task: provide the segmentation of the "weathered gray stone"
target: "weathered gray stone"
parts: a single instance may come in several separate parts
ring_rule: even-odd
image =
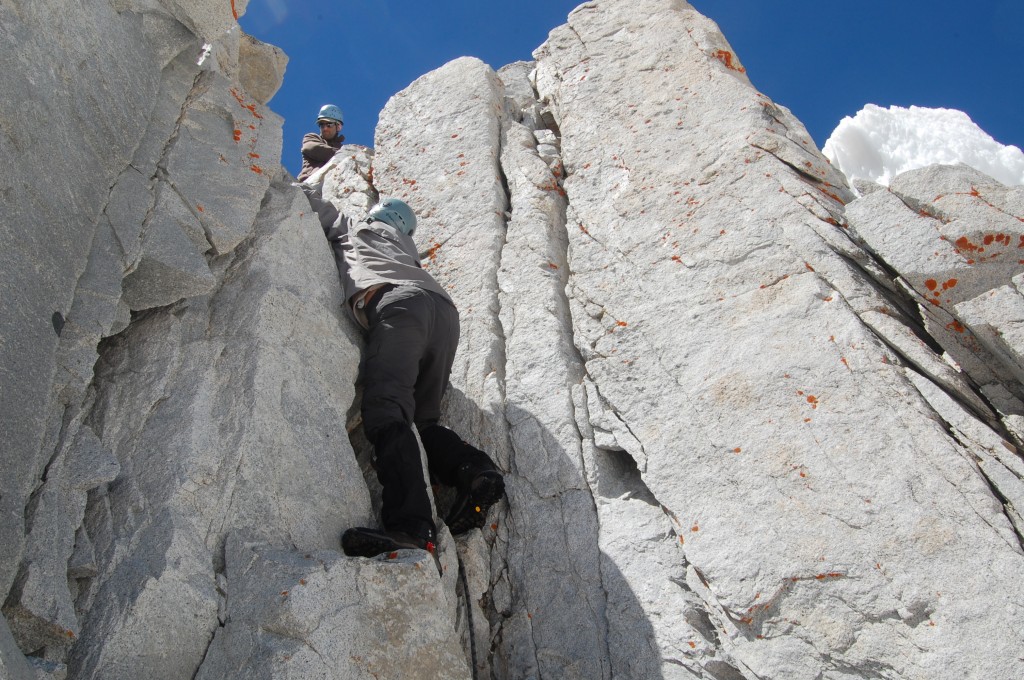
[[[115,460],[88,427],[78,429],[78,435],[68,450],[62,452],[48,467],[46,482],[33,500],[32,522],[23,566],[3,612],[20,647],[25,650],[37,651],[47,647],[61,648],[70,646],[80,632],[67,579],[68,566],[75,548],[75,535],[84,515],[87,491],[116,478],[120,468]]]
[[[214,578],[225,534],[236,527],[307,551],[335,547],[342,528],[369,520],[369,501],[345,435],[345,411],[352,400],[358,355],[352,343],[354,331],[339,331],[340,292],[330,251],[301,191],[282,183],[271,191],[258,219],[254,236],[220,275],[223,285],[212,297],[188,300],[179,307],[138,320],[108,348],[100,365],[96,431],[122,462],[122,474],[107,492],[112,534],[98,549],[101,568],[91,587],[96,596],[72,655],[72,672],[80,677],[177,677],[194,674],[217,623],[218,598]],[[115,417],[121,403],[135,403],[139,409],[127,419]],[[132,619],[122,620],[116,612],[132,607]]]
[[[373,171],[374,185],[380,196],[396,196],[410,203],[420,220],[416,235],[426,269],[449,291],[460,311],[461,336],[443,421],[471,443],[488,452],[502,467],[509,464],[508,426],[503,415],[503,378],[504,348],[498,309],[496,274],[505,233],[505,212],[508,208],[500,167],[503,85],[493,70],[477,59],[462,58],[424,76],[390,99],[378,121]],[[491,660],[483,651],[491,646],[493,636],[478,628],[469,632],[477,652],[477,673],[486,673]],[[478,598],[468,604],[475,609],[472,617],[477,626],[495,615]],[[489,544],[504,530],[504,519],[499,516],[483,532]],[[493,581],[494,575],[475,574],[469,577],[474,583]],[[493,574],[503,567],[488,564]],[[521,609],[516,615],[527,621]]]
[[[198,217],[216,254],[221,255],[233,250],[250,232],[261,199],[280,162],[281,138],[281,119],[251,98],[236,85],[217,73],[209,72],[203,75],[184,114],[167,156],[166,166],[169,182]]]
[[[97,223],[111,186],[127,164],[146,123],[144,112],[156,93],[160,75],[146,44],[137,39],[134,20],[115,14],[108,4],[45,1],[0,7],[0,88],[6,93],[0,106],[3,132],[0,136],[0,154],[8,160],[0,187],[3,265],[0,269],[0,296],[4,301],[0,327],[6,359],[0,369],[0,409],[4,414],[0,429],[6,447],[4,476],[0,483],[0,543],[6,547],[0,561],[0,587],[6,592],[14,577],[23,548],[25,506],[46,462],[52,457],[54,435],[50,429],[57,390],[53,383],[58,368],[60,336],[74,303],[77,282],[87,268]],[[61,120],[62,126],[41,126],[42,120]]]
[[[453,540],[441,526],[439,564],[419,551],[379,560],[347,559],[336,550],[341,529],[378,523],[379,487],[359,424],[357,378],[362,335],[343,311],[333,258],[309,205],[279,166],[281,119],[265,109],[285,63],[276,48],[250,43],[233,19],[245,2],[121,0],[97,5],[2,4],[0,150],[18,161],[0,183],[4,366],[1,370],[5,477],[0,482],[0,576],[6,601],[0,655],[5,673],[49,678],[396,677],[793,679],[1018,677],[1024,585],[1024,408],[1020,245],[1024,195],[965,168],[930,168],[895,178],[890,189],[860,184],[858,200],[789,111],[756,91],[718,27],[680,0],[602,0],[581,5],[527,61],[494,71],[477,59],[461,58],[419,79],[393,97],[380,116],[376,150],[347,145],[312,181],[343,211],[358,217],[381,195],[402,196],[418,212],[424,264],[450,292],[461,312],[462,335],[443,421],[496,458],[509,489],[482,529]],[[54,114],[72,124],[45,134],[34,122]],[[451,493],[436,498],[442,517]]]
[[[35,680],[66,680],[67,676],[67,668],[65,664],[58,662],[49,661],[35,657],[29,657],[29,663],[34,673]]]
[[[920,400],[895,365],[896,357],[865,327],[855,312],[881,308],[885,303],[844,260],[858,247],[838,230],[849,193],[785,111],[751,89],[729,47],[710,23],[679,2],[584,4],[538,53],[537,87],[558,118],[569,203],[569,292],[576,342],[601,404],[590,409],[595,430],[609,432],[605,445],[627,449],[656,501],[675,517],[691,587],[724,635],[718,644],[739,673],[792,678],[869,669],[868,660],[882,658],[894,674],[913,677],[962,673],[989,660],[962,658],[996,629],[976,621],[973,606],[985,578],[1012,592],[1017,586],[1000,574],[1019,569],[1020,550],[1005,541],[1010,525],[980,478],[933,419],[892,418],[894,403],[922,411]],[[899,638],[942,651],[930,660],[903,656]],[[939,602],[907,589],[923,581],[959,596]],[[919,626],[924,613],[939,612],[959,622],[950,627]],[[979,551],[1001,555],[994,570],[972,557]],[[942,519],[950,507],[965,509],[956,519]],[[906,498],[905,487],[930,490]],[[1012,664],[1009,645],[997,653]],[[940,459],[939,470],[920,463]],[[999,627],[1015,625],[1001,614]],[[868,432],[854,423],[871,421]]]
[[[287,56],[281,49],[258,40],[248,35],[243,34],[240,39],[239,52],[240,69],[239,74],[239,81],[244,91],[251,95],[258,103],[265,104],[270,101],[282,84],[288,60]]]
[[[1006,305],[1019,296],[1011,281],[1024,271],[1018,251],[1024,231],[1019,214],[1024,188],[1009,189],[972,168],[961,166],[936,166],[908,172],[894,179],[888,191],[878,191],[851,204],[846,212],[852,229],[896,272],[919,308],[926,328],[953,360],[979,385],[1003,415],[1018,413],[1024,408],[1022,377],[1014,351],[999,336],[993,325],[1000,326],[1003,313],[1012,319],[1014,314]],[[988,301],[994,294],[1005,298],[1004,311],[994,313]],[[1002,288],[1009,296],[997,293]]]
[[[456,637],[452,609],[439,605],[445,598],[433,557],[423,551],[399,551],[394,558],[362,559],[345,558],[335,551],[293,552],[230,536],[227,545],[227,621],[225,627],[219,631],[196,678],[200,680],[215,680],[228,677],[256,680],[315,678],[472,678],[471,671]]]
[[[373,149],[356,145],[343,145],[329,162],[307,179],[306,184],[320,186],[323,197],[337,207],[343,213],[361,217],[376,203],[378,195],[370,180],[372,173]]]
[[[207,0],[154,0],[163,8],[194,33],[209,42],[214,42],[225,33],[236,26],[238,17],[243,15],[250,0],[230,0],[226,2],[211,2]]]
[[[32,680],[37,677],[26,659],[16,644],[4,617],[0,615],[0,676],[7,680]]]
[[[413,207],[419,220],[417,241],[424,256],[424,267],[450,292],[461,313],[462,335],[452,377],[454,390],[449,400],[463,400],[463,408],[449,408],[453,427],[471,443],[493,452],[503,462],[507,460],[505,426],[497,417],[502,401],[500,378],[503,353],[495,277],[505,232],[504,216],[508,206],[499,165],[502,99],[502,84],[493,70],[477,59],[461,58],[425,76],[391,98],[381,113],[376,135],[373,183],[380,195],[400,197]]]
[[[201,296],[212,291],[217,282],[202,254],[208,247],[198,220],[177,195],[165,183],[161,188],[152,219],[145,225],[141,251],[136,268],[123,279],[123,300],[131,309],[136,311],[170,304],[184,298]],[[206,247],[199,251],[196,246],[199,238]]]
[[[1024,274],[1012,277],[1012,284],[996,287],[974,298],[955,305],[957,314],[992,354],[997,357],[1019,382],[1024,382],[1024,358],[1021,354],[1024,348]]]
[[[530,641],[525,665],[503,669],[509,677],[521,672],[542,677],[554,673],[569,677],[604,677],[609,669],[602,653],[608,634],[604,613],[607,596],[601,585],[602,567],[597,546],[598,518],[587,488],[585,465],[572,408],[571,389],[582,377],[582,361],[564,331],[570,319],[563,293],[567,274],[564,231],[566,202],[559,178],[539,155],[534,131],[512,120],[506,120],[502,137],[501,162],[511,198],[511,217],[497,275],[501,329],[504,336],[505,417],[508,422],[515,473],[509,492],[509,531],[503,536],[510,575],[520,585],[506,611],[518,613],[501,626],[499,640],[509,649]],[[549,579],[544,574],[574,572],[570,583]]]

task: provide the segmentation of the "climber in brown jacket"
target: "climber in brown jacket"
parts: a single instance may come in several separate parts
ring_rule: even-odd
[[[330,160],[341,146],[345,138],[340,132],[343,125],[343,114],[339,107],[332,104],[321,106],[317,119],[317,124],[320,129],[320,133],[309,133],[304,135],[301,148],[302,160],[302,166],[297,179],[302,182]]]

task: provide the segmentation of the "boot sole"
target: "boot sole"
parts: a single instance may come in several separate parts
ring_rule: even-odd
[[[453,535],[459,535],[484,526],[489,508],[500,500],[504,494],[504,481],[502,475],[496,471],[486,471],[479,474],[471,484],[471,491],[467,494],[460,494],[449,513],[445,523]]]
[[[349,530],[342,535],[341,542],[344,553],[348,556],[371,557],[399,550],[425,550],[430,553],[428,549],[412,544],[402,544],[385,535],[378,535]]]

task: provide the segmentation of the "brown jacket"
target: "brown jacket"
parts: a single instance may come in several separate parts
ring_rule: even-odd
[[[302,182],[331,159],[344,141],[344,136],[339,132],[332,140],[325,140],[319,133],[309,133],[304,135],[301,148],[302,160],[302,166],[297,179]]]

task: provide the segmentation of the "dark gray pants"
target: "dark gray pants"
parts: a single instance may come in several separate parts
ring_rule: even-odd
[[[415,423],[423,439],[431,473],[442,483],[456,485],[456,469],[467,453],[460,438],[439,425],[441,399],[447,387],[460,333],[458,311],[439,294],[412,287],[396,287],[378,293],[366,310],[370,328],[363,369],[364,390],[362,404],[363,426],[368,438],[374,446],[378,478],[383,486],[382,522],[386,530],[398,530],[434,541],[436,534],[418,448],[410,426]]]
[[[440,295],[409,286],[388,289],[378,294],[366,310],[370,328],[363,368],[364,389],[362,407],[364,429],[371,440],[378,430],[394,422],[424,424],[439,420],[442,397],[447,387],[460,335],[459,317],[456,308]]]

